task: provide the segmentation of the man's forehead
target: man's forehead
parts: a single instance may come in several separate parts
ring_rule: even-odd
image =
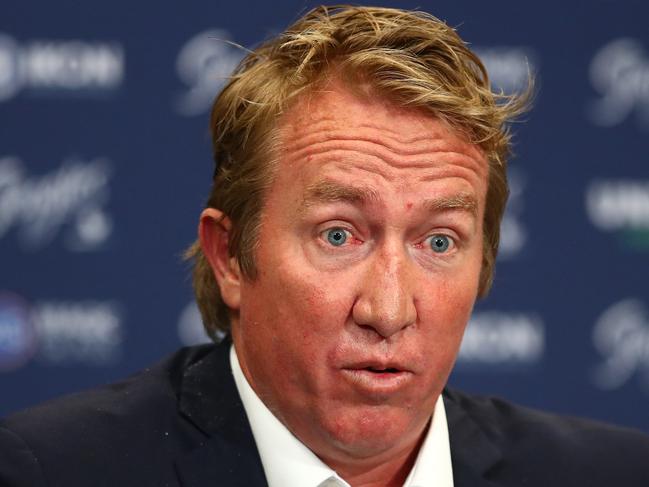
[[[338,132],[343,134],[347,130],[366,130],[381,129],[384,140],[391,140],[395,145],[404,146],[405,151],[416,151],[418,147],[434,145],[437,149],[452,152],[463,153],[472,158],[486,163],[483,151],[479,146],[470,142],[465,134],[442,119],[425,107],[404,107],[386,95],[376,92],[370,96],[349,88],[343,81],[333,79],[321,87],[307,91],[299,96],[278,120],[280,151],[295,150],[300,142],[314,143],[318,140]],[[409,131],[399,130],[403,126],[409,126]],[[388,120],[389,124],[379,124],[383,120]]]

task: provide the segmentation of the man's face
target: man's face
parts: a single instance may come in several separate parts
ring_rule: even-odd
[[[253,281],[241,281],[239,315],[233,322],[233,341],[245,375],[261,399],[294,434],[324,459],[388,456],[412,447],[422,434],[453,365],[476,296],[482,258],[482,220],[486,192],[487,164],[481,152],[438,120],[417,111],[399,108],[377,97],[359,98],[335,83],[327,89],[302,100],[280,119],[280,151],[276,177],[265,200],[256,258],[258,277]]]

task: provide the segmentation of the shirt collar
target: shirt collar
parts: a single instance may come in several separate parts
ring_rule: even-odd
[[[431,423],[414,465],[403,487],[453,487],[453,477],[447,420],[443,399],[440,394],[436,403]]]
[[[230,364],[237,388],[246,412],[262,463],[269,487],[308,487],[331,486],[349,487],[349,485],[324,463],[283,425],[262,402],[249,384],[241,368],[233,345],[230,351]],[[452,469],[447,422],[443,401],[441,395],[437,400],[432,421],[415,463],[403,487],[453,487]]]

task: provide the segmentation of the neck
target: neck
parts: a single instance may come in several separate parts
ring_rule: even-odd
[[[324,462],[334,470],[347,482],[353,487],[402,487],[405,481],[413,467],[422,444],[428,430],[427,426],[417,440],[402,451],[373,457],[360,459],[349,456],[335,459],[321,458]]]

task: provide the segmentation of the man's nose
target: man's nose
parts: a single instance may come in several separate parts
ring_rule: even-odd
[[[371,328],[384,338],[388,338],[415,323],[417,318],[414,291],[416,284],[412,275],[411,263],[405,249],[386,248],[381,250],[373,257],[369,266],[365,270],[359,292],[352,311],[352,317],[357,325]]]

